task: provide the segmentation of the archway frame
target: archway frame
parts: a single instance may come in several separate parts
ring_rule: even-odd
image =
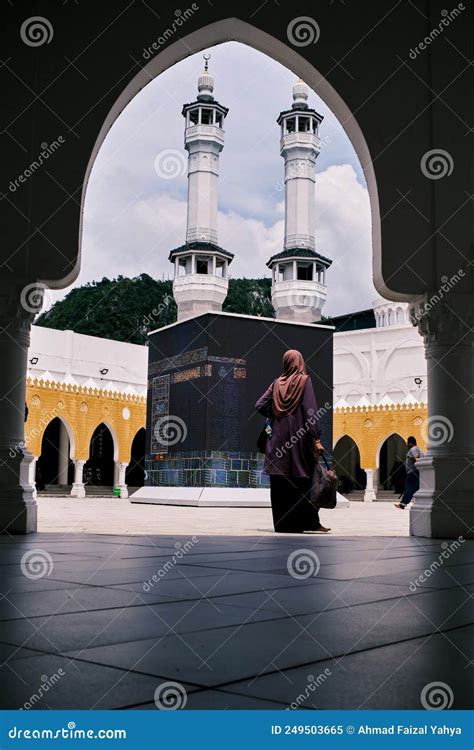
[[[370,201],[371,217],[373,280],[379,293],[391,293],[386,288],[382,273],[381,229],[380,208],[376,177],[369,148],[358,122],[343,99],[324,76],[308,61],[293,48],[266,32],[236,17],[230,17],[204,26],[167,46],[151,59],[125,87],[111,108],[103,123],[96,140],[87,167],[82,191],[79,236],[79,249],[75,267],[66,280],[62,280],[61,285],[72,283],[79,275],[82,247],[84,204],[87,188],[94,162],[107,134],[120,114],[134,97],[155,78],[182,60],[207,48],[230,41],[240,42],[264,54],[278,62],[304,80],[313,91],[327,104],[346,132],[358,157],[366,182]],[[396,298],[400,300],[410,299],[406,294],[397,293]],[[51,280],[50,284],[53,288],[56,284]]]
[[[139,426],[134,433],[132,437],[130,442],[130,446],[133,446],[133,443],[134,441],[143,430],[146,434],[146,426]]]
[[[345,433],[341,433],[338,437],[333,439],[333,451],[334,451],[338,443],[342,438],[346,437],[350,438],[356,446],[358,450],[360,456],[360,448],[358,443],[356,439],[353,435],[348,432],[343,432]]]
[[[56,417],[63,425],[68,433],[69,441],[69,459],[74,461],[76,457],[76,450],[77,442],[74,428],[65,416],[56,413],[44,426],[37,438],[37,444],[39,447],[39,455],[34,454],[36,458],[40,457],[42,450],[42,443],[46,431]]]
[[[381,486],[392,476],[390,467],[386,464],[386,476],[382,481],[381,476],[381,452],[383,447],[391,437],[397,436],[400,440],[406,444],[405,439],[401,436],[399,432],[392,431],[381,440],[378,445],[376,449],[376,457],[377,475],[378,485]]]
[[[334,357],[340,354],[349,354],[354,357],[360,367],[361,371],[359,378],[362,379],[370,379],[370,368],[369,363],[362,353],[354,347],[349,348],[346,341],[343,345],[338,344],[335,339],[334,352]]]
[[[127,466],[126,473],[126,477],[129,472],[135,468],[132,464],[133,456],[133,446],[135,441],[140,434],[144,435],[144,442],[143,466],[142,469],[145,474],[144,462],[146,455],[146,426],[140,426],[136,431],[131,439],[129,447],[129,451],[130,455]],[[126,481],[126,484],[130,484],[130,482]]]
[[[333,452],[337,444],[343,437],[349,437],[354,443],[359,453],[360,466],[364,469],[372,468],[371,452],[367,445],[363,439],[362,433],[355,438],[355,434],[346,430],[338,434],[337,438],[333,438]]]
[[[358,441],[349,432],[345,432],[340,434],[338,438],[334,441],[333,446],[333,459],[335,462],[335,451],[339,442],[345,438],[348,438],[352,443],[350,452],[355,448],[357,452],[359,469],[365,470],[363,459],[363,453],[360,446]],[[344,454],[343,458],[350,454],[349,452]],[[356,476],[353,476],[352,479],[356,481]]]
[[[395,379],[393,379],[385,383],[384,388],[384,392],[380,391],[381,395],[379,396],[381,401],[386,395],[391,399],[390,393],[390,389],[394,390],[397,389],[403,392],[405,397],[410,395],[410,388],[400,381]]]
[[[389,440],[393,436],[398,436],[401,440],[405,442],[405,440],[400,433],[396,432],[397,431],[392,431],[381,439],[378,444],[375,452],[376,462],[376,466],[380,469],[380,453],[383,446],[385,442]]]
[[[96,430],[103,424],[109,431],[111,435],[113,444],[113,457],[114,463],[118,463],[120,452],[120,446],[118,438],[117,433],[114,427],[109,421],[103,419],[93,426],[86,437],[85,440],[86,445],[88,445],[88,454],[87,461],[90,457],[90,453],[91,445],[92,438]]]
[[[413,326],[411,330],[413,332],[411,337],[403,337],[401,336],[391,343],[384,353],[380,360],[376,375],[377,374],[377,379],[384,378],[386,370],[393,355],[402,348],[407,348],[412,347],[417,343],[416,338],[417,334],[416,330]]]
[[[361,398],[367,395],[367,388],[357,383],[351,383],[348,387],[340,397],[348,403],[347,399],[352,396],[356,396]],[[350,405],[350,408],[352,408],[357,405]]]

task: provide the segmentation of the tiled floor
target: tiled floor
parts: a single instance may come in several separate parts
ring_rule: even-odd
[[[175,534],[178,529],[180,534],[257,536],[273,534],[270,508],[203,507],[188,507],[136,504],[124,500],[109,498],[86,498],[79,501],[73,498],[43,497],[38,498],[40,531],[108,533],[113,534]],[[390,502],[378,503],[352,502],[350,508],[341,508],[331,511],[321,510],[321,520],[327,526],[331,526],[337,535],[362,536],[372,535],[397,536],[408,536],[409,518],[408,512],[396,510]]]
[[[247,516],[247,533],[218,533],[228,522],[220,508],[206,532],[170,534],[170,515],[162,533],[138,534],[134,529],[143,523],[140,506],[132,507],[130,534],[60,533],[48,530],[29,537],[0,537],[0,707],[5,708],[139,708],[154,710],[168,700],[189,709],[298,708],[422,708],[429,701],[444,700],[454,708],[472,708],[474,625],[472,602],[474,576],[471,544],[414,539],[407,536],[348,536],[346,531],[331,536],[270,534],[269,511],[241,509]],[[103,524],[109,501],[95,501],[99,527]],[[40,505],[42,527],[48,526],[48,515]],[[193,520],[177,510],[187,529]],[[334,511],[334,527],[344,518]],[[386,511],[374,506],[373,517]],[[373,523],[379,527],[385,522],[380,516]]]

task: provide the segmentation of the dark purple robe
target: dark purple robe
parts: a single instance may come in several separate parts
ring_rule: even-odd
[[[291,477],[312,477],[316,455],[314,441],[320,437],[320,428],[317,413],[318,408],[311,380],[308,377],[301,401],[297,409],[293,414],[281,417],[274,416],[272,408],[272,384],[258,400],[255,407],[257,411],[266,417],[270,417],[272,425],[272,438],[267,440],[264,467],[264,473],[271,475],[283,475]]]

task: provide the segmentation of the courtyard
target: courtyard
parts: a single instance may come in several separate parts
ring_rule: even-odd
[[[1,536],[2,560],[0,576],[0,694],[3,708],[117,709],[202,708],[225,709],[411,709],[441,707],[468,708],[473,660],[472,543],[408,537],[408,514],[396,511],[390,503],[352,503],[350,508],[323,512],[322,520],[333,528],[332,535],[276,535],[272,532],[270,508],[193,508],[135,505],[122,500],[39,498],[39,533],[24,537]]]
[[[81,533],[129,535],[167,534],[185,536],[200,535],[249,536],[253,537],[270,536],[275,539],[270,508],[186,507],[133,503],[115,498],[100,498],[88,497],[79,501],[75,498],[38,496],[38,527],[40,532],[68,533]],[[409,532],[409,515],[394,508],[391,502],[375,503],[352,502],[350,508],[339,508],[333,511],[321,511],[322,522],[333,530],[331,536],[365,536],[369,535],[394,536],[407,536]],[[394,503],[398,498],[394,495]]]

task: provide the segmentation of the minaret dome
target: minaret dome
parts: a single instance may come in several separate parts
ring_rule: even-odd
[[[203,72],[198,80],[198,93],[197,100],[202,101],[208,99],[212,99],[212,97],[214,86],[214,80],[212,76],[209,72],[209,63],[210,55],[205,53],[204,57],[205,63]]]
[[[300,79],[293,85],[293,108],[302,108],[307,107],[307,103],[309,92],[308,86]]]

